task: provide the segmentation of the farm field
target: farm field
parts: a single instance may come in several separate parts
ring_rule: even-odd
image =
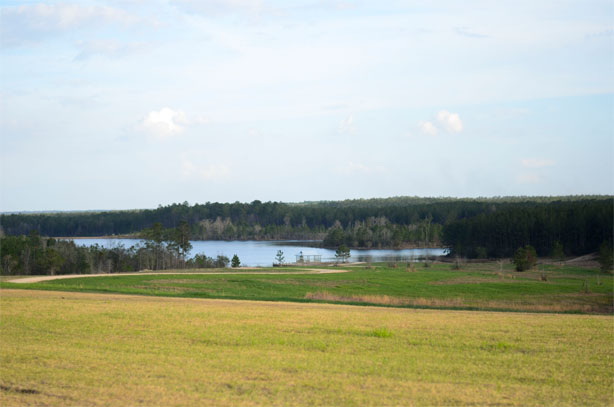
[[[612,316],[450,311],[348,306],[343,305],[215,300],[3,289],[0,293],[1,326],[0,357],[0,405],[78,405],[82,406],[139,405],[507,405],[511,406],[612,405],[614,386],[612,334]]]
[[[421,263],[409,269],[406,264],[392,265],[388,264],[329,267],[324,269],[347,272],[324,274],[314,274],[307,269],[295,268],[286,269],[229,270],[208,275],[186,272],[96,277],[60,279],[28,284],[1,282],[0,287],[145,295],[183,297],[305,302],[319,302],[408,307],[455,309],[600,313],[613,313],[614,289],[612,274],[602,274],[598,270],[570,266],[540,265],[540,270],[518,273],[513,270],[513,265],[490,263],[464,264],[460,270],[454,270],[451,264],[435,263],[426,269]]]

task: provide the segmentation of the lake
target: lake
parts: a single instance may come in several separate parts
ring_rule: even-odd
[[[236,253],[243,266],[272,266],[278,250],[283,250],[286,263],[295,263],[297,255],[320,255],[323,261],[335,261],[335,250],[311,247],[315,243],[311,241],[191,241],[193,247],[188,256],[191,257],[197,254],[203,254],[214,258],[218,255],[224,255],[230,258]],[[437,256],[446,254],[447,250],[440,248],[418,248],[397,250],[381,249],[352,249],[349,261],[395,261],[399,262],[415,260],[426,255]],[[72,240],[79,246],[89,246],[97,244],[106,248],[122,245],[127,248],[143,242],[139,239],[116,239],[81,238]]]

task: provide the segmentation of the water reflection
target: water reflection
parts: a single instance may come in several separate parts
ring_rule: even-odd
[[[324,262],[330,262],[335,261],[335,250],[313,247],[320,242],[314,241],[191,241],[193,247],[188,256],[191,257],[197,254],[203,254],[213,258],[219,255],[224,255],[230,258],[235,254],[239,257],[242,265],[247,266],[272,266],[276,261],[277,251],[282,250],[286,263],[294,263],[302,251],[304,257],[317,258]],[[421,248],[396,250],[384,249],[355,249],[351,250],[350,262],[403,262],[418,261],[423,258],[446,254],[446,249],[436,248],[425,249]],[[135,239],[85,239],[73,239],[78,246],[89,246],[97,244],[103,247],[109,248],[121,245],[127,248],[139,244],[143,244],[143,240]]]

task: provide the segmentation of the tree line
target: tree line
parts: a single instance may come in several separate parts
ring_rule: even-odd
[[[443,227],[442,243],[451,249],[451,254],[468,257],[511,257],[518,248],[529,245],[533,247],[539,256],[550,256],[555,249],[560,250],[566,255],[581,255],[597,251],[602,244],[611,244],[613,236],[613,219],[614,205],[611,198],[599,200],[561,201],[539,204],[523,203],[489,210],[472,217],[456,220]]]
[[[187,238],[185,224],[173,229],[166,229],[156,224],[145,232],[146,236],[144,242],[127,248],[121,244],[111,247],[103,247],[99,245],[87,246],[79,246],[71,241],[40,236],[36,230],[27,235],[0,237],[0,275],[38,275],[115,273],[145,270],[159,270],[189,268],[226,268],[231,260],[221,254],[214,258],[200,253],[186,260],[186,254],[192,248]]]
[[[190,205],[186,202],[146,210],[67,213],[9,214],[0,215],[0,234],[23,235],[36,231],[42,235],[63,237],[124,235],[131,234],[136,237],[147,237],[156,224],[171,231],[183,225],[185,235],[191,239],[210,240],[256,240],[305,239],[322,240],[326,247],[338,247],[343,244],[354,248],[420,246],[448,246],[454,254],[469,257],[510,257],[517,248],[530,244],[535,247],[539,255],[547,255],[558,241],[569,255],[585,254],[596,250],[602,241],[612,241],[612,224],[613,200],[611,196],[570,196],[566,197],[504,197],[468,199],[399,197],[379,199],[291,203],[253,201],[249,203],[210,203]]]

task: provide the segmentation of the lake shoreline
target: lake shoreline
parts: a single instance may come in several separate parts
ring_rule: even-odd
[[[220,242],[269,242],[274,244],[278,242],[287,245],[305,246],[309,247],[335,250],[336,246],[326,246],[322,245],[323,240],[277,239],[190,239],[190,241],[197,242],[217,241]],[[347,246],[352,250],[396,250],[419,249],[446,249],[446,247],[437,245],[417,245],[408,243],[397,246],[379,246],[375,247],[357,246]],[[133,235],[111,235],[109,236],[53,236],[54,239],[71,240],[80,240],[97,239],[112,240],[125,239],[144,240],[142,237]]]

